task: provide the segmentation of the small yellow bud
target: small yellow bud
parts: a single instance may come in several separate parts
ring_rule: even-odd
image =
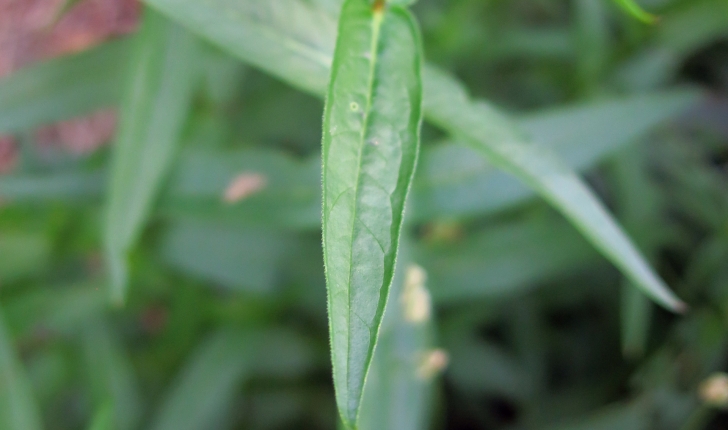
[[[423,268],[417,265],[412,265],[407,268],[404,287],[401,297],[403,308],[404,317],[406,321],[415,324],[424,323],[430,319],[431,311],[431,299],[425,285],[427,275]]]

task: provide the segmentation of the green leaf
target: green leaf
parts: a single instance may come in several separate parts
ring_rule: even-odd
[[[111,401],[113,419],[116,430],[131,430],[137,428],[142,410],[142,401],[132,366],[126,353],[104,321],[93,320],[88,322],[83,331],[83,344],[86,360],[91,391],[97,406],[102,406]]]
[[[113,155],[105,231],[106,252],[112,275],[112,298],[117,303],[123,303],[127,281],[127,257],[140,235],[155,198],[177,151],[181,130],[192,102],[193,89],[197,72],[194,66],[198,50],[196,39],[152,10],[147,9],[141,31],[138,37],[130,69],[130,81],[122,111],[120,125]]]
[[[495,224],[472,234],[465,240],[446,246],[431,247],[423,246],[420,250],[420,258],[430,274],[430,287],[435,301],[441,304],[462,303],[479,298],[487,298],[492,301],[505,299],[525,292],[543,282],[584,267],[598,261],[598,256],[571,226],[559,219],[547,218],[537,218]]]
[[[571,169],[583,170],[591,167],[606,156],[631,143],[657,125],[685,110],[699,99],[700,92],[688,90],[676,90],[584,104],[549,109],[520,118],[518,123],[525,132],[538,139],[538,144],[556,152]],[[474,149],[453,143],[423,148],[418,165],[418,171],[413,188],[411,212],[415,220],[430,220],[434,218],[453,218],[498,211],[534,197],[535,191],[505,172],[498,170]]]
[[[99,317],[106,309],[107,303],[104,299],[104,295],[99,289],[98,284],[91,282],[78,285],[60,286],[30,290],[8,301],[5,306],[5,312],[8,318],[12,323],[13,331],[21,336],[32,336],[33,330],[40,326],[51,328],[53,332],[69,335],[76,333],[80,328]]]
[[[636,18],[643,22],[648,23],[654,23],[657,21],[657,17],[645,11],[633,0],[615,0],[616,3],[624,10]]]
[[[290,239],[279,232],[267,231],[260,228],[241,229],[215,224],[207,224],[186,221],[173,224],[163,239],[161,255],[172,265],[195,275],[210,279],[236,290],[264,293],[270,293],[274,290],[283,259],[288,248],[292,245]]]
[[[114,423],[113,407],[111,403],[107,403],[100,407],[94,415],[93,419],[90,424],[88,428],[90,430],[115,430]]]
[[[459,83],[448,75],[433,68],[425,68],[425,109],[427,118],[474,148],[495,165],[513,174],[539,193],[571,220],[588,239],[629,278],[655,300],[673,310],[683,309],[684,305],[672,294],[646,263],[614,220],[580,179],[547,149],[534,145],[503,116],[485,103],[471,101]],[[327,13],[295,0],[273,0],[268,2],[216,0],[204,3],[185,0],[146,0],[150,4],[244,60],[295,86],[322,95],[331,51],[326,39],[332,40],[335,34],[328,26]],[[292,15],[282,12],[294,10],[296,14]]]
[[[621,289],[621,329],[622,350],[625,357],[630,358],[640,358],[645,354],[652,316],[652,304],[646,296],[641,292],[628,283],[624,283]]]
[[[50,174],[16,174],[0,177],[0,196],[6,204],[27,203],[34,203],[50,201],[63,201],[67,203],[74,201],[82,201],[100,198],[106,184],[106,177],[105,172],[94,172],[90,173],[80,172],[76,168],[66,171],[57,172]]]
[[[320,155],[302,161],[296,160],[283,152],[267,149],[250,149],[238,151],[183,152],[171,177],[167,192],[160,198],[160,209],[163,214],[178,217],[211,218],[219,222],[248,224],[295,229],[318,229],[321,222],[321,168]],[[226,199],[226,192],[238,181],[248,178],[256,186],[248,188],[247,192]]]
[[[204,342],[192,356],[175,381],[163,401],[161,408],[149,428],[153,430],[203,430],[211,428],[213,424],[220,421],[224,412],[228,409],[236,388],[250,369],[253,346],[251,346],[249,336],[233,330],[224,329],[215,333]]]
[[[340,414],[350,428],[356,424],[364,383],[370,364],[393,275],[405,203],[416,165],[422,116],[421,60],[419,35],[416,25],[406,10],[396,7],[383,7],[379,2],[373,6],[366,0],[347,0],[342,11],[331,80],[324,113],[323,138],[323,240],[335,391]]]
[[[650,427],[650,410],[645,402],[636,402],[629,404],[618,404],[609,406],[597,411],[586,417],[557,425],[544,427],[544,429],[553,430],[642,430]]]
[[[41,273],[46,266],[50,259],[51,253],[51,244],[49,239],[45,234],[31,233],[20,233],[4,232],[0,237],[0,271],[0,283],[6,283],[14,281],[36,274]]]
[[[651,148],[640,146],[622,151],[612,164],[613,181],[613,191],[617,212],[626,227],[645,254],[654,259],[660,249],[664,247],[671,234],[666,228],[654,225],[656,220],[661,220],[665,211],[665,198],[650,176],[647,161],[651,159]],[[634,289],[625,281],[621,293],[621,337],[623,354],[629,358],[640,358],[645,354],[652,315],[652,303],[639,291]]]
[[[269,71],[299,89],[319,95],[325,94],[332,61],[336,31],[336,19],[328,14],[322,14],[320,9],[309,2],[301,1],[279,0],[260,1],[256,0],[212,0],[205,2],[182,0],[151,0],[146,3],[212,41],[219,44],[239,58],[245,59],[248,63]]]
[[[122,79],[124,67],[129,55],[129,40],[120,40],[104,44],[91,50],[78,54],[52,60],[22,69],[5,78],[0,79],[0,134],[18,132],[49,122],[68,119],[97,109],[117,104],[121,94],[119,83]]]
[[[461,139],[486,157],[497,166],[512,173],[534,189],[552,205],[559,210],[607,257],[638,287],[657,302],[669,309],[676,311],[684,310],[685,306],[664,284],[662,280],[656,275],[630,240],[592,192],[579,177],[550,152],[534,144],[505,117],[487,104],[470,100],[464,89],[450,77],[435,69],[429,68],[424,72],[428,90],[426,101],[430,120]]]
[[[31,390],[31,386],[22,364],[19,360],[12,341],[3,320],[2,314],[0,314],[0,428],[7,430],[40,430],[42,426],[42,419]]]
[[[426,285],[427,276],[425,270],[413,263],[404,237],[400,246],[395,276],[390,293],[392,299],[386,308],[371,366],[365,385],[358,425],[360,430],[418,430],[428,428],[434,379],[447,363],[447,356],[444,351],[434,348],[434,328],[431,301]]]

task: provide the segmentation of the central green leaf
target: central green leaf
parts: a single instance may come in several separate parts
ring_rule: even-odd
[[[334,375],[337,403],[344,422],[349,426],[355,425],[364,385],[393,275],[406,198],[415,169],[422,116],[421,50],[418,30],[408,11],[398,6],[385,6],[380,0],[373,4],[366,0],[348,0],[343,6],[324,116],[323,135],[323,237]]]

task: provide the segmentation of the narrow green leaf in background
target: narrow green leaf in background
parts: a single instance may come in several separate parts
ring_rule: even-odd
[[[259,228],[241,229],[232,229],[224,225],[212,225],[188,221],[173,224],[165,235],[162,244],[162,257],[171,264],[191,274],[210,279],[239,291],[248,291],[260,293],[271,293],[275,286],[285,252],[291,245],[292,239],[278,232]]]
[[[193,36],[152,10],[146,9],[141,31],[137,37],[135,50],[129,71],[131,75],[121,115],[121,121],[113,155],[105,231],[106,252],[112,279],[112,298],[115,303],[123,303],[127,281],[127,259],[144,226],[152,205],[179,146],[180,134],[192,100],[196,71],[197,40]]]
[[[636,18],[646,23],[653,23],[657,21],[657,17],[647,12],[643,9],[633,0],[615,0],[616,3],[624,10]]]
[[[432,121],[480,152],[498,167],[510,172],[528,184],[559,210],[606,256],[616,265],[640,288],[657,302],[669,309],[676,311],[684,310],[685,306],[656,275],[630,240],[592,192],[577,175],[550,152],[534,144],[501,114],[485,103],[471,101],[468,95],[458,82],[433,67],[425,70],[425,79],[430,90],[425,101]]]
[[[42,419],[31,390],[31,386],[22,364],[19,360],[14,346],[4,322],[2,314],[0,314],[0,427],[4,430],[42,430]]]
[[[348,0],[343,6],[323,125],[323,239],[335,390],[339,411],[346,425],[353,428],[356,424],[364,383],[370,365],[393,275],[406,198],[414,173],[419,145],[419,136],[422,117],[421,50],[418,30],[408,11],[396,6],[386,6],[380,0],[373,4],[366,0]]]
[[[556,425],[544,427],[544,430],[641,430],[650,428],[649,424],[650,420],[645,408],[638,402],[626,404],[617,404],[605,407],[585,417]]]
[[[128,61],[130,44],[128,39],[107,43],[82,53],[52,60],[28,67],[0,80],[0,133],[14,133],[53,121],[64,120],[100,108],[116,105],[121,95],[124,65]]]
[[[0,236],[0,278],[0,283],[5,283],[15,281],[36,273],[46,267],[51,255],[51,251],[52,245],[47,237],[41,233],[36,233],[20,232],[16,233],[6,232]]]
[[[89,320],[84,330],[83,345],[86,361],[89,371],[89,382],[94,399],[96,407],[102,407],[111,401],[114,426],[115,430],[132,430],[136,428],[140,419],[143,405],[133,368],[127,355],[122,346],[104,321],[96,320]]]
[[[431,412],[430,405],[435,378],[447,363],[446,352],[434,348],[434,330],[432,304],[426,285],[427,276],[425,270],[412,262],[408,244],[404,237],[401,242],[396,271],[390,294],[392,298],[385,311],[369,374],[364,389],[358,426],[360,430],[419,430],[427,428]]]
[[[229,408],[235,389],[251,366],[252,347],[250,343],[250,337],[242,333],[228,329],[222,329],[212,335],[199,347],[182,370],[164,400],[158,413],[151,423],[150,430],[207,430],[224,418],[224,412]]]
[[[652,156],[644,150],[650,146],[637,146],[621,151],[610,166],[614,184],[613,189],[617,213],[628,231],[648,258],[655,259],[659,251],[670,238],[669,220],[654,226],[654,220],[660,219],[662,213],[666,212],[665,198],[650,176],[647,164]],[[644,294],[625,281],[621,293],[621,335],[623,355],[633,359],[641,358],[646,350],[652,315],[652,304]]]
[[[449,75],[432,67],[427,67],[424,74],[425,108],[427,118],[477,150],[492,163],[516,176],[544,197],[574,223],[584,235],[636,285],[658,302],[673,310],[684,309],[684,304],[674,296],[646,263],[629,239],[583,181],[546,149],[532,144],[508,119],[484,102],[472,101],[458,82]],[[313,9],[299,0],[275,0],[261,5],[259,1],[247,0],[232,3],[227,0],[213,0],[204,4],[187,0],[145,0],[150,4],[244,60],[296,86],[321,95],[326,81],[326,64],[330,64],[331,54],[330,45],[323,41],[326,37],[333,39],[334,34],[325,24],[326,11]],[[315,79],[302,70],[321,73]],[[294,10],[301,15],[284,14],[281,10]],[[295,58],[295,62],[284,62],[288,58]],[[234,7],[239,13],[228,13]]]
[[[429,287],[436,302],[440,304],[465,303],[478,298],[487,298],[492,301],[500,300],[520,294],[546,280],[552,279],[563,273],[574,271],[599,261],[598,255],[574,229],[561,219],[550,217],[543,219],[521,220],[495,224],[476,233],[470,234],[466,239],[449,246],[421,247],[419,258],[427,268],[430,276]]]
[[[113,408],[112,403],[108,402],[100,407],[94,416],[92,421],[87,430],[114,430],[114,419]]]

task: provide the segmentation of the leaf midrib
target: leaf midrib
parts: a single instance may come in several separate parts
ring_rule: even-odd
[[[372,102],[376,69],[378,61],[380,32],[384,16],[384,10],[373,11],[372,22],[372,37],[369,53],[371,57],[367,87],[367,94],[366,105],[364,111],[364,118],[360,134],[357,161],[357,165],[356,182],[354,190],[354,200],[352,221],[349,237],[353,240],[355,226],[358,219],[357,213],[358,201],[357,197],[360,183],[364,143],[368,131]],[[347,315],[347,326],[351,328],[351,316],[352,312],[351,293],[351,282],[353,270],[353,242],[350,244],[349,263],[349,271],[347,281],[347,300],[348,304]],[[347,393],[349,392],[350,364],[351,334],[347,338],[346,382],[347,386]],[[368,370],[368,365],[371,360],[371,355],[368,351],[365,366],[365,376]],[[362,321],[369,329],[371,338],[371,333],[372,327],[359,317]],[[363,389],[358,396],[358,401],[360,404],[363,393]],[[347,394],[347,408],[348,410],[349,394]],[[358,407],[355,414],[358,416]]]

